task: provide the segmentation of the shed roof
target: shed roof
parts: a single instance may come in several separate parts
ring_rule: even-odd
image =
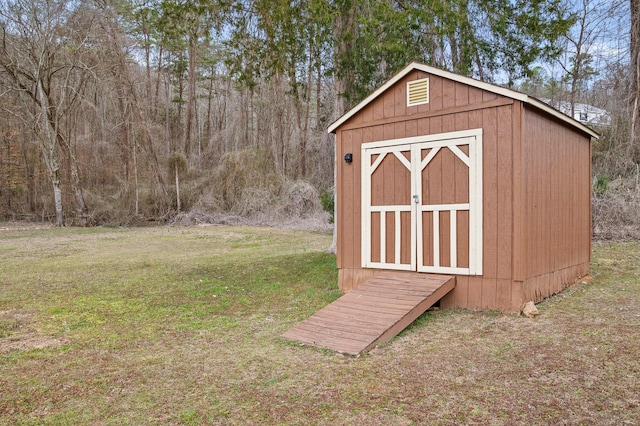
[[[566,115],[543,102],[526,94],[499,86],[488,83],[416,62],[412,62],[400,71],[383,85],[329,126],[328,133],[335,133],[339,127],[401,79],[413,70],[418,70],[427,73],[445,78],[497,94],[517,100],[530,105],[549,114],[596,139],[599,138],[598,133],[580,122],[571,117]]]

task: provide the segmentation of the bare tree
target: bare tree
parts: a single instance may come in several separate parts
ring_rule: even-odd
[[[637,162],[640,162],[639,156],[640,150],[640,0],[630,0],[631,25],[630,38],[630,50],[631,54],[630,69],[630,74],[632,101],[631,143],[629,147],[628,155]]]
[[[159,159],[154,144],[154,139],[151,132],[151,123],[145,112],[136,84],[136,80],[129,63],[126,48],[127,42],[115,13],[109,6],[103,6],[103,18],[100,23],[104,35],[103,46],[104,52],[112,57],[113,65],[110,69],[121,97],[123,97],[133,110],[133,116],[139,123],[142,136],[140,145],[146,156],[156,184],[156,192],[161,215],[166,215],[170,209],[170,202]],[[138,201],[136,196],[136,206]]]
[[[65,1],[45,0],[29,1],[28,0],[7,1],[4,9],[0,9],[0,69],[2,76],[13,91],[19,94],[24,106],[20,111],[23,120],[30,122],[38,139],[43,157],[47,166],[53,191],[57,226],[64,226],[61,167],[63,157],[67,159],[75,201],[77,217],[81,225],[86,223],[87,209],[84,200],[75,153],[65,135],[64,127],[72,124],[65,121],[78,103],[78,97],[84,83],[81,58],[84,42],[91,27],[77,28],[72,23],[74,11],[72,4]]]

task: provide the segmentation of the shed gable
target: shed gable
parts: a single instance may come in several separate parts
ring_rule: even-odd
[[[451,116],[485,108],[513,104],[513,99],[460,82],[443,77],[416,70],[405,76],[359,110],[340,126],[340,130],[350,130],[358,128],[381,128],[393,126],[394,134],[389,134],[389,130],[373,132],[388,138],[397,138],[407,136],[413,136],[412,130],[407,129],[407,134],[398,133],[398,123],[409,121],[417,122],[421,120],[426,121],[430,118],[441,116]],[[408,105],[408,90],[411,82],[429,80],[427,96],[429,101],[413,105]],[[377,136],[365,142],[380,140]]]
[[[594,138],[598,138],[598,134],[585,125],[542,102],[525,94],[505,88],[418,63],[411,63],[361,102],[329,126],[328,133],[336,133],[339,128],[355,128],[360,123],[378,124],[396,117],[452,108],[463,108],[479,97],[472,92],[482,93],[481,100],[485,101],[489,99],[507,99],[512,102],[519,101],[553,116],[574,128]],[[425,78],[429,78],[428,103],[408,104],[407,83]],[[440,89],[437,83],[438,79],[441,84]],[[451,110],[451,113],[460,112]]]

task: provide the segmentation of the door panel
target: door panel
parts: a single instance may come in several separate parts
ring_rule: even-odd
[[[415,250],[410,247],[415,246],[414,225],[411,212],[412,206],[411,146],[407,145],[395,146],[369,150],[363,160],[363,169],[367,170],[367,176],[366,181],[363,185],[363,198],[368,198],[366,219],[363,223],[363,234],[368,241],[363,256],[364,261],[371,267],[376,267],[392,269],[415,270]]]
[[[362,193],[363,230],[362,251],[364,267],[410,270],[426,272],[481,275],[482,256],[482,129],[469,131],[442,134],[363,144]]]

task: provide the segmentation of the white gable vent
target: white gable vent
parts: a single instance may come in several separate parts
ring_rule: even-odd
[[[407,83],[407,106],[414,106],[429,103],[429,81],[428,77],[423,79],[411,81]]]

